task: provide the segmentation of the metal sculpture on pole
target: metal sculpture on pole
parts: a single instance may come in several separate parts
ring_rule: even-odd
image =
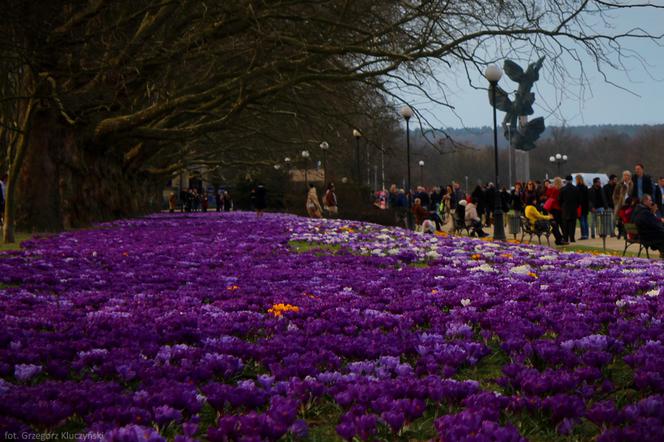
[[[544,118],[540,117],[528,121],[528,117],[534,113],[533,106],[535,95],[531,91],[533,85],[539,78],[539,73],[545,57],[541,57],[537,62],[531,63],[525,71],[517,64],[510,60],[504,61],[503,70],[510,79],[519,84],[513,101],[509,98],[509,94],[498,86],[495,91],[495,97],[490,89],[489,94],[489,101],[492,106],[506,113],[502,123],[505,137],[513,148],[524,151],[529,151],[535,148],[535,142],[545,129]]]

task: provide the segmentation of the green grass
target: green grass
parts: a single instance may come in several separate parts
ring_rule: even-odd
[[[418,268],[425,268],[429,266],[430,265],[426,262],[422,261],[416,261],[408,264],[408,266]]]
[[[304,241],[289,241],[288,246],[294,251],[298,253],[313,252],[330,252],[335,253],[341,249],[340,245],[329,244],[315,243]]]
[[[15,243],[6,244],[0,241],[0,252],[4,251],[21,250],[20,243],[30,239],[34,236],[30,233],[19,232],[15,232]]]
[[[497,379],[503,376],[502,371],[503,366],[510,362],[509,356],[502,350],[498,348],[494,348],[492,353],[482,358],[477,364],[463,368],[453,377],[458,380],[476,380],[484,389],[503,393],[503,389],[496,382]]]
[[[309,428],[309,435],[306,441],[317,442],[325,442],[329,441],[334,442],[343,440],[336,432],[336,428],[343,410],[335,403],[329,399],[323,398],[315,399],[309,403],[301,407],[299,417],[307,421]]]

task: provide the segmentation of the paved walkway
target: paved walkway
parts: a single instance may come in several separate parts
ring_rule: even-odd
[[[577,228],[575,236],[577,242],[567,246],[555,246],[553,236],[550,236],[551,246],[561,250],[573,248],[590,248],[602,250],[604,246],[602,238],[598,236],[594,239],[583,240],[579,240],[580,236],[580,229]],[[623,238],[619,239],[608,237],[606,239],[606,251],[623,253],[625,242]],[[638,245],[631,245],[627,250],[629,255],[632,251],[634,255],[638,252]],[[442,229],[447,232],[452,232],[452,223],[448,222]],[[508,240],[514,239],[514,236],[508,234],[509,231],[507,226],[505,226],[505,232]],[[658,252],[650,251],[650,258],[659,258]],[[493,227],[489,228],[484,227],[484,231],[493,236]],[[539,244],[537,238],[533,236],[532,244]],[[542,245],[547,246],[546,238],[542,237]],[[528,242],[528,234],[524,238],[524,242]],[[518,240],[522,239],[520,233],[516,238]],[[645,250],[640,256],[646,257]]]

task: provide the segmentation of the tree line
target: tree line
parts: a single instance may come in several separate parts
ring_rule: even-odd
[[[661,13],[655,5],[605,1],[539,0],[532,2],[480,0],[375,1],[371,0],[244,0],[213,2],[194,0],[55,0],[47,2],[0,0],[0,167],[9,173],[3,240],[13,241],[13,227],[42,231],[84,226],[91,222],[144,213],[159,207],[162,184],[182,170],[199,165],[249,171],[270,167],[290,152],[328,140],[332,162],[347,168],[353,151],[352,128],[358,128],[369,147],[385,149],[396,126],[395,108],[404,103],[403,90],[419,90],[441,105],[453,105],[430,94],[431,88],[446,92],[446,76],[465,71],[469,84],[488,64],[507,57],[528,61],[534,53],[548,56],[550,77],[561,84],[575,72],[568,63],[584,66],[576,52],[582,49],[599,70],[619,68],[629,38],[662,38],[641,28],[625,32],[593,26],[599,16],[610,22],[622,9],[645,8]],[[417,126],[429,126],[421,115],[416,115]]]

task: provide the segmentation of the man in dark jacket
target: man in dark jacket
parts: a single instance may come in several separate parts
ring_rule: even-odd
[[[460,184],[458,182],[454,181],[453,182],[453,187],[452,204],[452,208],[456,208],[456,206],[461,200],[465,200],[465,193],[461,188]]]
[[[638,198],[639,202],[641,200],[644,194],[648,194],[652,196],[654,191],[654,187],[653,182],[650,176],[645,175],[644,167],[641,163],[637,163],[635,167],[635,175],[632,179],[634,183],[631,196],[634,198]]]
[[[579,200],[580,212],[580,223],[581,235],[580,240],[587,240],[589,236],[588,213],[589,215],[589,188],[585,184],[582,176],[577,174],[576,179]]]
[[[485,214],[485,208],[486,204],[485,199],[485,191],[482,185],[481,181],[478,180],[477,185],[471,194],[471,199],[476,202],[478,215],[481,219]]]
[[[608,209],[615,213],[614,207],[613,196],[614,191],[617,184],[617,177],[614,173],[609,176],[609,182],[603,186],[603,191],[608,204]],[[614,226],[611,232],[611,237],[615,237],[615,219],[614,221]]]
[[[600,177],[595,177],[588,193],[589,199],[589,208],[592,215],[591,224],[591,237],[595,239],[596,230],[599,226],[599,216],[608,210],[608,203],[605,192],[601,185]]]
[[[639,234],[640,241],[645,245],[660,252],[660,257],[664,257],[664,225],[661,219],[655,216],[656,207],[650,195],[645,194],[641,201],[643,201],[636,208],[632,216],[632,220],[636,224]]]
[[[434,187],[432,192],[431,195],[429,209],[432,212],[436,212],[442,200],[442,195],[441,188],[436,186],[437,187]]]
[[[561,207],[562,219],[563,240],[572,243],[576,242],[574,238],[575,234],[577,218],[577,209],[580,203],[579,199],[578,190],[574,185],[572,176],[568,175],[566,178],[566,183],[560,191],[558,199]]]
[[[414,198],[419,198],[422,206],[423,208],[428,209],[428,208],[430,204],[430,199],[429,194],[423,186],[418,186],[416,190],[416,195],[415,193]]]

